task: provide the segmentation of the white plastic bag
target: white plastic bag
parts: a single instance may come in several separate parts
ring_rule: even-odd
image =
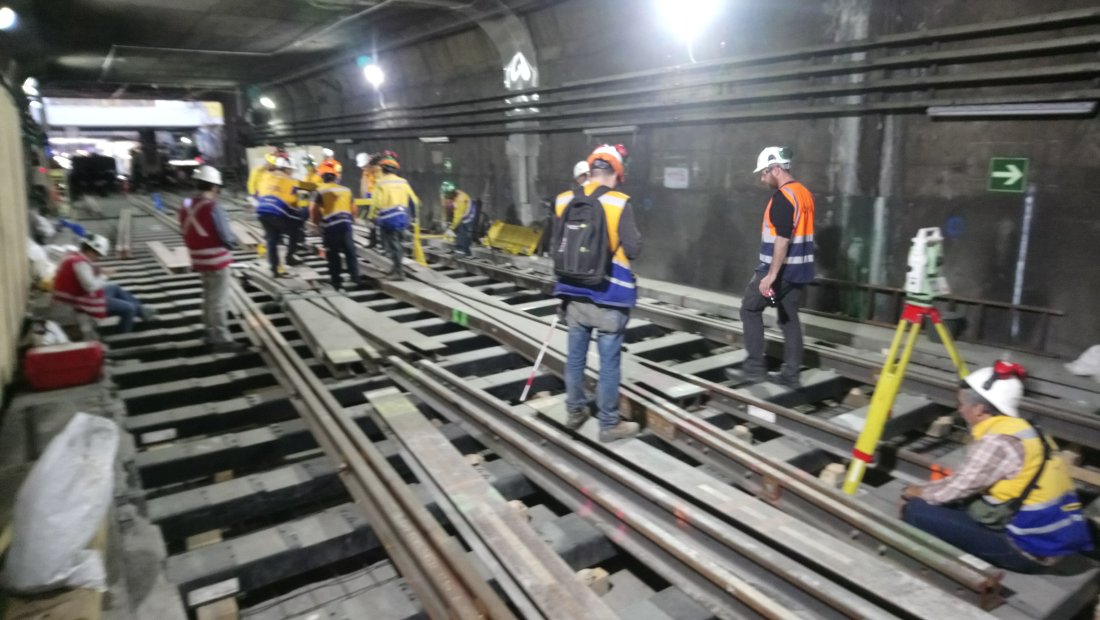
[[[0,586],[21,593],[35,593],[63,587],[106,590],[105,567],[99,553],[86,548],[103,521],[113,496],[113,467],[119,439],[118,427],[112,420],[80,412],[68,424],[49,444],[22,485],[17,495],[13,518],[12,541],[0,579]]]
[[[1092,376],[1095,380],[1100,381],[1100,345],[1093,345],[1081,354],[1075,361],[1065,364],[1068,371],[1075,375],[1084,376]]]

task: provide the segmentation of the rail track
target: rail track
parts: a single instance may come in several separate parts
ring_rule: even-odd
[[[1047,617],[1084,608],[1095,596],[1095,585],[1051,608],[1036,604],[1027,579],[1003,573],[907,526],[888,514],[891,488],[957,458],[960,445],[950,437],[927,437],[927,423],[949,411],[933,397],[909,395],[867,493],[854,500],[817,480],[818,473],[849,453],[861,407],[852,392],[866,384],[833,368],[808,371],[801,391],[729,383],[722,372],[744,358],[728,325],[711,317],[695,317],[715,331],[678,329],[669,308],[640,310],[627,328],[622,409],[649,429],[641,439],[600,445],[591,420],[575,434],[560,426],[564,335],[556,334],[527,404],[516,402],[555,305],[533,281],[507,277],[500,266],[408,266],[409,282],[384,282],[344,295],[308,283],[324,264],[312,258],[293,280],[272,280],[251,265],[254,253],[241,251],[233,302],[240,337],[255,347],[244,355],[208,355],[198,340],[199,292],[193,274],[168,275],[144,247],[150,239],[178,245],[170,216],[128,215],[132,260],[117,262],[115,279],[158,307],[161,319],[125,336],[103,326],[114,364],[111,374],[127,411],[125,426],[139,447],[131,465],[146,512],[160,527],[169,551],[165,568],[192,610],[229,597],[241,604],[243,617],[274,618],[325,612],[334,617],[416,617],[608,617],[650,612],[670,617]],[[383,259],[365,252],[366,272],[376,278]],[[573,575],[578,569],[597,581],[591,589]]]

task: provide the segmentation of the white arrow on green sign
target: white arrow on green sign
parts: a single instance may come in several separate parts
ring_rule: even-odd
[[[1027,183],[1027,174],[1029,166],[1029,158],[992,157],[990,162],[988,183],[987,187],[989,191],[1023,193]]]

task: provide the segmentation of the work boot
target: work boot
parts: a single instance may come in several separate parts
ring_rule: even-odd
[[[220,342],[208,343],[209,350],[214,353],[242,353],[248,351],[248,346],[234,341],[229,341],[227,342]]]
[[[638,423],[621,420],[615,426],[605,429],[601,429],[599,436],[600,442],[607,443],[621,439],[633,437],[638,435],[640,428]]]
[[[736,384],[757,384],[768,380],[767,374],[763,372],[748,372],[741,369],[733,368],[726,368],[724,371],[726,377]]]
[[[288,255],[286,258],[286,264],[291,267],[299,265],[304,261],[296,255]]]
[[[140,315],[143,321],[147,322],[155,319],[157,314],[155,309],[148,305],[144,303],[141,307]]]
[[[571,430],[578,430],[590,417],[588,410],[569,411],[565,426]]]
[[[768,381],[790,389],[799,389],[801,386],[798,376],[792,377],[780,374],[776,374],[776,375],[768,377]]]

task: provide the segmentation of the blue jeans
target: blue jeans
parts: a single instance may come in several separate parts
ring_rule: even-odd
[[[288,239],[287,257],[293,256],[297,251],[299,244],[304,242],[304,221],[293,219],[289,217],[267,214],[260,214],[259,219],[264,230],[267,255],[273,275],[277,275],[279,260],[279,254],[278,247],[285,235]]]
[[[589,344],[593,330],[597,330],[597,347],[600,362],[596,395],[598,427],[603,430],[613,427],[619,423],[618,401],[621,376],[621,350],[629,314],[629,309],[597,306],[588,302],[569,301],[566,310],[566,319],[568,326],[568,348],[565,377],[567,396],[566,405],[569,412],[583,411],[589,405],[585,390],[585,371]]]
[[[325,228],[323,232],[323,240],[326,251],[330,280],[334,288],[340,288],[342,280],[342,267],[345,263],[353,286],[359,279],[359,268],[356,245],[355,245],[350,224]]]
[[[932,505],[919,498],[914,498],[907,502],[901,515],[904,521],[958,548],[1001,568],[1020,573],[1032,573],[1038,571],[1042,566],[1021,553],[1011,541],[1008,534],[1002,531],[994,531],[971,519],[964,508],[944,505]]]
[[[467,222],[459,225],[455,232],[455,247],[457,251],[469,256],[471,253],[470,247],[472,242],[473,226],[472,222]]]
[[[118,328],[121,333],[132,332],[134,319],[142,310],[142,303],[129,292],[117,284],[105,284],[104,292],[108,316],[119,316]]]

